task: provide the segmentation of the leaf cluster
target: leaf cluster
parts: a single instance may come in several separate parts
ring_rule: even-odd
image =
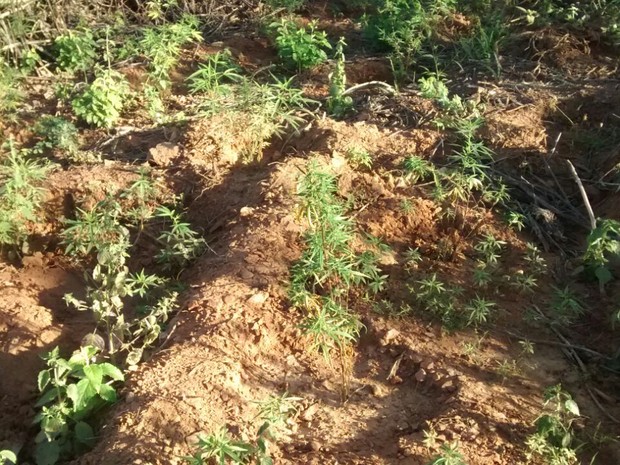
[[[117,396],[114,383],[124,381],[124,374],[115,366],[106,362],[99,363],[94,361],[99,349],[91,346],[86,346],[77,351],[67,360],[60,357],[60,349],[56,348],[42,358],[46,361],[47,368],[38,374],[38,387],[41,394],[36,406],[42,408],[33,421],[41,426],[41,431],[37,436],[35,457],[37,465],[52,465],[63,459],[70,457],[91,447],[94,443],[95,435],[92,428],[86,421],[104,405],[116,402]]]

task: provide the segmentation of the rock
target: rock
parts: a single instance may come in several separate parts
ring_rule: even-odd
[[[427,372],[422,368],[420,368],[415,374],[414,376],[417,382],[422,383],[426,380],[427,374]]]
[[[246,206],[245,206],[240,209],[239,213],[241,217],[247,217],[252,215],[254,211],[254,208]]]
[[[315,452],[320,451],[321,447],[321,444],[317,441],[311,441],[310,444],[310,449]]]
[[[454,392],[457,390],[457,386],[455,380],[453,379],[446,379],[441,383],[440,388],[445,391],[448,392]]]
[[[319,407],[317,403],[311,405],[305,410],[301,416],[302,420],[309,422],[311,421],[318,410]]]
[[[247,302],[251,305],[255,306],[259,306],[265,303],[267,300],[269,296],[266,292],[258,292],[249,298]]]
[[[171,165],[174,159],[178,157],[180,153],[180,147],[176,144],[168,142],[163,142],[150,149],[147,157],[147,161],[153,165],[165,167]]]
[[[389,329],[383,336],[380,341],[380,345],[382,346],[386,346],[388,345],[396,339],[400,334],[396,329]]]
[[[422,368],[428,372],[430,372],[434,371],[435,367],[434,361],[432,359],[426,358],[428,359],[423,360],[421,364],[421,368]]]

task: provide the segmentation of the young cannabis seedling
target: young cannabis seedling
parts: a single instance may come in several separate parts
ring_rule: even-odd
[[[402,168],[404,172],[404,176],[406,180],[415,184],[419,182],[427,179],[434,174],[434,167],[432,164],[418,156],[413,155],[406,157],[403,163]]]
[[[37,221],[39,206],[43,199],[44,191],[39,187],[47,172],[49,167],[36,160],[29,159],[28,151],[16,148],[12,140],[8,140],[8,154],[0,164],[0,248],[7,246],[20,250],[26,250],[25,244],[28,234],[28,224]]]
[[[427,465],[467,465],[463,456],[460,452],[457,443],[445,443],[440,446],[440,454],[428,463]]]
[[[57,150],[61,155],[73,160],[76,156],[79,149],[78,131],[74,124],[67,120],[61,117],[51,116],[45,116],[38,121],[33,130],[42,140],[36,144],[37,151],[50,150]]]
[[[342,36],[336,46],[334,58],[335,60],[335,68],[329,76],[329,96],[327,100],[327,108],[329,113],[336,117],[343,117],[353,106],[353,101],[351,97],[345,94],[346,88],[346,77],[344,47],[347,46]]]
[[[580,447],[576,441],[572,426],[574,422],[580,415],[579,407],[569,394],[562,389],[561,385],[556,385],[546,390],[544,394],[544,405],[546,412],[535,420],[536,432],[528,437],[526,444],[528,448],[527,456],[530,460],[535,457],[542,458],[548,465],[574,465],[578,463],[577,452]]]
[[[467,315],[467,325],[477,326],[481,324],[486,323],[491,313],[492,308],[495,306],[495,303],[476,296],[475,298],[465,305],[464,310]]]
[[[587,239],[587,248],[584,257],[584,262],[586,267],[598,280],[602,288],[614,278],[608,267],[608,263],[610,258],[620,259],[620,222],[615,220],[607,219],[599,219],[596,228],[592,230]]]
[[[232,55],[228,49],[226,49],[211,56],[207,59],[206,63],[199,65],[199,69],[187,78],[189,88],[191,93],[208,93],[223,94],[230,93],[231,89],[228,83],[235,83],[244,78],[241,75],[239,66],[234,63]]]
[[[310,22],[307,27],[298,26],[295,22],[289,19],[283,18],[280,21],[272,23],[270,27],[274,31],[276,48],[279,56],[288,67],[296,68],[300,71],[314,67],[326,61],[328,57],[324,49],[331,49],[331,45],[327,39],[327,34],[323,31],[317,31],[318,22],[314,21]]]
[[[203,253],[207,246],[206,241],[195,231],[191,229],[190,223],[184,222],[180,213],[174,210],[164,206],[159,206],[155,213],[155,217],[163,219],[169,224],[169,229],[163,231],[157,239],[162,243],[164,247],[157,256],[158,261],[164,264],[167,269],[182,269]]]
[[[582,305],[579,301],[576,294],[567,286],[564,288],[555,288],[551,307],[552,313],[552,319],[561,325],[569,325],[573,323],[584,313],[584,309]]]
[[[107,362],[99,363],[94,362],[98,349],[90,346],[86,346],[77,351],[67,360],[60,357],[59,349],[56,348],[42,358],[46,361],[47,368],[38,374],[38,386],[41,396],[36,404],[41,410],[36,416],[34,422],[40,425],[41,429],[35,440],[36,445],[35,458],[38,465],[53,465],[59,461],[71,458],[92,447],[95,437],[92,427],[87,423],[88,418],[104,405],[116,402],[117,396],[113,384],[124,381],[123,373],[115,366]]]
[[[195,16],[185,14],[179,22],[166,24],[144,29],[143,36],[139,44],[139,50],[149,61],[149,78],[150,84],[159,90],[169,89],[171,83],[169,75],[170,70],[177,64],[183,45],[194,42],[199,42],[203,39],[199,29],[199,19]]]
[[[253,450],[253,446],[246,442],[234,440],[226,428],[224,427],[204,438],[199,438],[197,445],[198,449],[193,456],[184,458],[191,465],[202,465],[210,463],[210,459],[214,459],[218,465],[225,465],[229,463],[236,465],[241,465],[246,463],[252,455]]]
[[[346,156],[349,162],[356,168],[362,168],[371,169],[373,161],[372,155],[366,149],[359,147],[352,147],[346,152]]]
[[[486,264],[490,266],[496,266],[501,255],[500,254],[504,245],[507,244],[503,241],[495,239],[492,235],[486,235],[483,240],[478,243],[474,248],[481,256]]]

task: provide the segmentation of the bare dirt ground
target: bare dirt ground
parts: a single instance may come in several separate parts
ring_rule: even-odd
[[[392,174],[411,153],[430,158],[449,150],[443,134],[422,118],[433,106],[412,92],[388,99],[368,92],[357,99],[358,113],[342,122],[321,116],[311,121],[300,136],[272,142],[261,161],[244,166],[235,155],[243,142],[241,126],[223,128],[216,118],[161,131],[122,138],[109,151],[105,165],[60,167],[47,180],[46,224],[38,227],[35,250],[18,265],[7,263],[0,265],[0,446],[32,440],[37,373],[42,367],[40,355],[57,345],[69,353],[93,327],[89,316],[67,308],[61,297],[67,292],[83,293],[82,271],[63,257],[58,237],[62,217],[70,215],[75,197],[96,199],[111,180],[120,188],[135,179],[135,168],[162,141],[174,148],[174,164],[152,168],[169,191],[186,194],[189,219],[207,237],[210,248],[183,276],[182,304],[149,360],[129,374],[118,403],[102,414],[97,447],[74,462],[85,465],[140,464],[176,464],[193,451],[196,439],[225,425],[241,437],[252,437],[256,429],[257,401],[284,392],[304,399],[273,454],[275,464],[424,464],[435,451],[423,445],[423,432],[432,424],[441,441],[457,441],[469,465],[508,465],[525,463],[524,442],[541,410],[543,389],[559,382],[575,396],[585,418],[578,428],[618,436],[620,426],[609,417],[620,418],[616,377],[596,368],[601,360],[585,358],[588,371],[568,360],[551,331],[524,322],[526,308],[550,303],[553,284],[572,273],[577,265],[555,249],[544,255],[550,265],[535,294],[517,294],[507,287],[495,290],[498,314],[484,333],[467,330],[449,333],[422,315],[402,318],[382,316],[360,298],[356,305],[365,327],[353,351],[352,375],[344,384],[338,359],[329,362],[311,351],[299,326],[303,316],[291,308],[287,296],[289,269],[301,254],[304,225],[296,213],[296,185],[311,156],[338,174],[340,195],[357,199],[352,213],[360,229],[380,238],[394,250],[381,259],[390,284],[378,299],[405,299],[405,282],[411,278],[402,266],[405,250],[418,246],[425,256],[436,257],[446,240],[454,248],[449,261],[431,257],[422,264],[452,285],[468,288],[474,266],[474,236],[440,220],[438,207],[420,188],[400,184]],[[550,162],[570,196],[576,195],[576,186],[559,158],[571,158],[585,178],[610,168],[620,161],[617,147],[594,156],[579,149],[580,134],[611,124],[620,100],[620,75],[606,56],[590,49],[584,39],[542,29],[534,38],[527,71],[509,71],[501,81],[474,84],[480,100],[486,103],[484,137],[506,172],[516,173],[525,163],[532,172],[544,173],[546,158],[559,132],[564,133]],[[616,280],[603,296],[592,283],[576,282],[590,314],[572,328],[572,342],[606,354],[619,343],[599,309],[619,300],[620,286]],[[513,274],[522,269],[525,243],[539,240],[534,234],[509,230],[496,212],[471,212],[468,219],[507,243],[501,262],[502,273]],[[235,36],[224,41],[248,68],[259,67],[274,57],[267,42]],[[388,78],[389,63],[364,56],[351,58],[350,83]],[[591,187],[589,193],[598,215],[619,219],[618,195]],[[343,157],[349,148],[361,146],[374,155],[373,171],[354,170]],[[308,95],[326,97],[327,67],[302,78]],[[565,250],[582,246],[586,231],[576,223],[567,223]],[[614,443],[601,444],[596,464],[620,464],[620,452]],[[523,356],[520,337],[535,342],[535,354]],[[408,215],[398,206],[407,198],[415,205]],[[464,343],[477,343],[477,353],[465,355]],[[133,265],[149,265],[148,249]],[[605,400],[593,391],[607,393]]]

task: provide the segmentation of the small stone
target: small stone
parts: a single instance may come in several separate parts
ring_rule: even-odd
[[[310,449],[316,452],[316,451],[320,451],[321,447],[321,444],[317,441],[311,441],[310,444]]]
[[[269,297],[267,293],[265,292],[258,292],[252,296],[248,299],[248,303],[255,306],[259,306],[265,303]]]
[[[158,166],[168,166],[172,164],[174,159],[178,157],[180,152],[180,148],[178,145],[168,142],[163,142],[150,149],[147,157],[147,161],[152,164]]]
[[[454,379],[448,379],[444,381],[441,384],[440,388],[445,391],[448,392],[453,392],[457,390],[457,387],[455,382]]]
[[[421,368],[425,369],[427,372],[431,372],[434,370],[435,366],[434,361],[431,359],[424,359],[421,364]]]
[[[254,210],[252,207],[245,206],[240,209],[239,213],[241,217],[247,217],[253,214]]]
[[[301,418],[305,421],[309,422],[311,421],[318,410],[318,408],[319,408],[317,403],[311,405],[305,410],[301,416]]]
[[[422,383],[426,380],[427,374],[427,372],[422,368],[420,368],[415,374],[414,376],[417,382]]]
[[[244,268],[239,273],[240,277],[245,280],[250,280],[253,278],[254,274],[250,271]]]

